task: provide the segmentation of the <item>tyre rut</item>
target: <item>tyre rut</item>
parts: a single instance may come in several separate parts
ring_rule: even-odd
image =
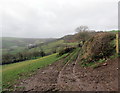
[[[71,61],[73,62],[69,61],[67,62],[59,73],[57,81],[57,86],[58,90],[63,91],[80,91],[79,85],[78,84],[78,80],[74,73],[75,73],[75,69],[74,71],[75,67],[75,65],[77,61],[78,60],[74,61]],[[77,60],[79,57],[78,55]]]
[[[32,91],[45,91],[50,90],[55,88],[57,83],[57,78],[61,69],[62,69],[64,64],[63,65],[63,60],[64,59],[60,60],[59,61],[52,64],[47,67],[43,68],[39,70],[38,71],[36,74],[26,79],[20,81],[20,83],[14,86],[21,87],[19,88],[15,88],[16,91],[29,91],[27,92]]]

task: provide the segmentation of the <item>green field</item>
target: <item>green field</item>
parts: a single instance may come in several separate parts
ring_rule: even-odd
[[[1,40],[2,38],[2,48],[8,48],[6,49],[13,47],[13,46],[24,47],[29,44],[35,44],[43,42],[45,42],[53,40],[52,38],[47,39],[49,38],[42,39],[40,38],[23,38],[9,37],[0,37]]]
[[[108,32],[116,32],[114,33],[119,32],[120,32],[120,30],[113,30]]]
[[[27,50],[31,52],[34,51],[38,51],[42,49],[46,54],[47,54],[51,53],[50,54],[54,52],[52,51],[56,50],[56,52],[58,52],[67,46],[73,47],[71,46],[77,46],[78,44],[78,42],[69,43],[65,43],[64,40],[56,40],[56,41],[45,44],[39,47],[34,48]]]
[[[5,54],[15,54],[21,52],[26,51],[27,46],[27,45],[32,44],[38,44],[38,46],[34,48],[28,49],[27,50],[29,52],[40,51],[41,49],[47,54],[51,54],[55,51],[57,51],[57,52],[67,46],[75,46],[79,43],[77,42],[72,42],[66,43],[65,40],[61,39],[60,40],[50,39],[51,40],[47,39],[40,39],[24,38],[15,38],[3,37],[2,40],[2,48],[1,48],[3,56]],[[39,42],[44,42],[43,44],[39,45],[41,43]],[[51,42],[48,42],[49,41]]]
[[[2,72],[3,81],[2,79],[3,89],[7,88],[11,88],[13,84],[15,84],[17,79],[29,77],[27,76],[31,76],[29,75],[33,73],[38,69],[44,67],[55,62],[60,59],[64,56],[66,56],[66,54],[60,57],[55,56],[58,55],[56,54],[58,53],[54,54],[41,58],[34,60],[30,60],[18,63],[10,64],[9,65],[5,65],[2,67],[2,71],[0,71],[0,73]]]
[[[48,42],[54,40],[53,38],[43,38],[45,39],[39,38],[23,38],[9,37],[0,37],[1,41],[2,40],[1,44],[2,42],[2,46],[0,46],[0,49],[2,49],[3,54],[7,54],[7,53],[11,54],[15,54],[21,52],[25,50],[26,47],[27,49],[27,45],[32,44],[40,44],[42,42],[43,43],[44,42]]]

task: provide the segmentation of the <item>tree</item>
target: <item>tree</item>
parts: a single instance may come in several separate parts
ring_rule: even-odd
[[[41,58],[42,57],[46,55],[44,51],[40,51]]]
[[[84,26],[82,25],[78,27],[74,30],[79,33],[80,32],[87,32],[89,30],[88,26]]]
[[[82,25],[78,27],[74,30],[77,32],[78,32],[75,37],[77,40],[80,40],[78,41],[82,43],[79,44],[83,45],[86,40],[89,40],[87,39],[91,36],[90,35],[88,31],[89,30],[88,26],[84,26]]]

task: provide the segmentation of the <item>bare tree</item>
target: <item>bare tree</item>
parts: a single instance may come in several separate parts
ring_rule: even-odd
[[[87,32],[89,30],[88,26],[85,26],[81,25],[81,26],[76,28],[75,31],[78,32]]]
[[[90,36],[89,31],[88,33],[89,29],[88,26],[86,26],[82,25],[78,27],[74,30],[77,32],[78,32],[75,37],[78,41],[79,39],[79,42],[83,45],[86,40],[88,40],[88,39]]]

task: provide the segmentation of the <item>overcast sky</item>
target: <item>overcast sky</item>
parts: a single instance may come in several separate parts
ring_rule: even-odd
[[[81,25],[87,25],[90,29],[97,30],[108,30],[117,29],[118,27],[118,1],[120,0],[0,0],[0,27],[2,31],[2,36],[7,37],[25,37],[30,38],[28,37],[38,38],[42,38],[61,37],[68,34],[72,34],[75,33],[75,28]]]

